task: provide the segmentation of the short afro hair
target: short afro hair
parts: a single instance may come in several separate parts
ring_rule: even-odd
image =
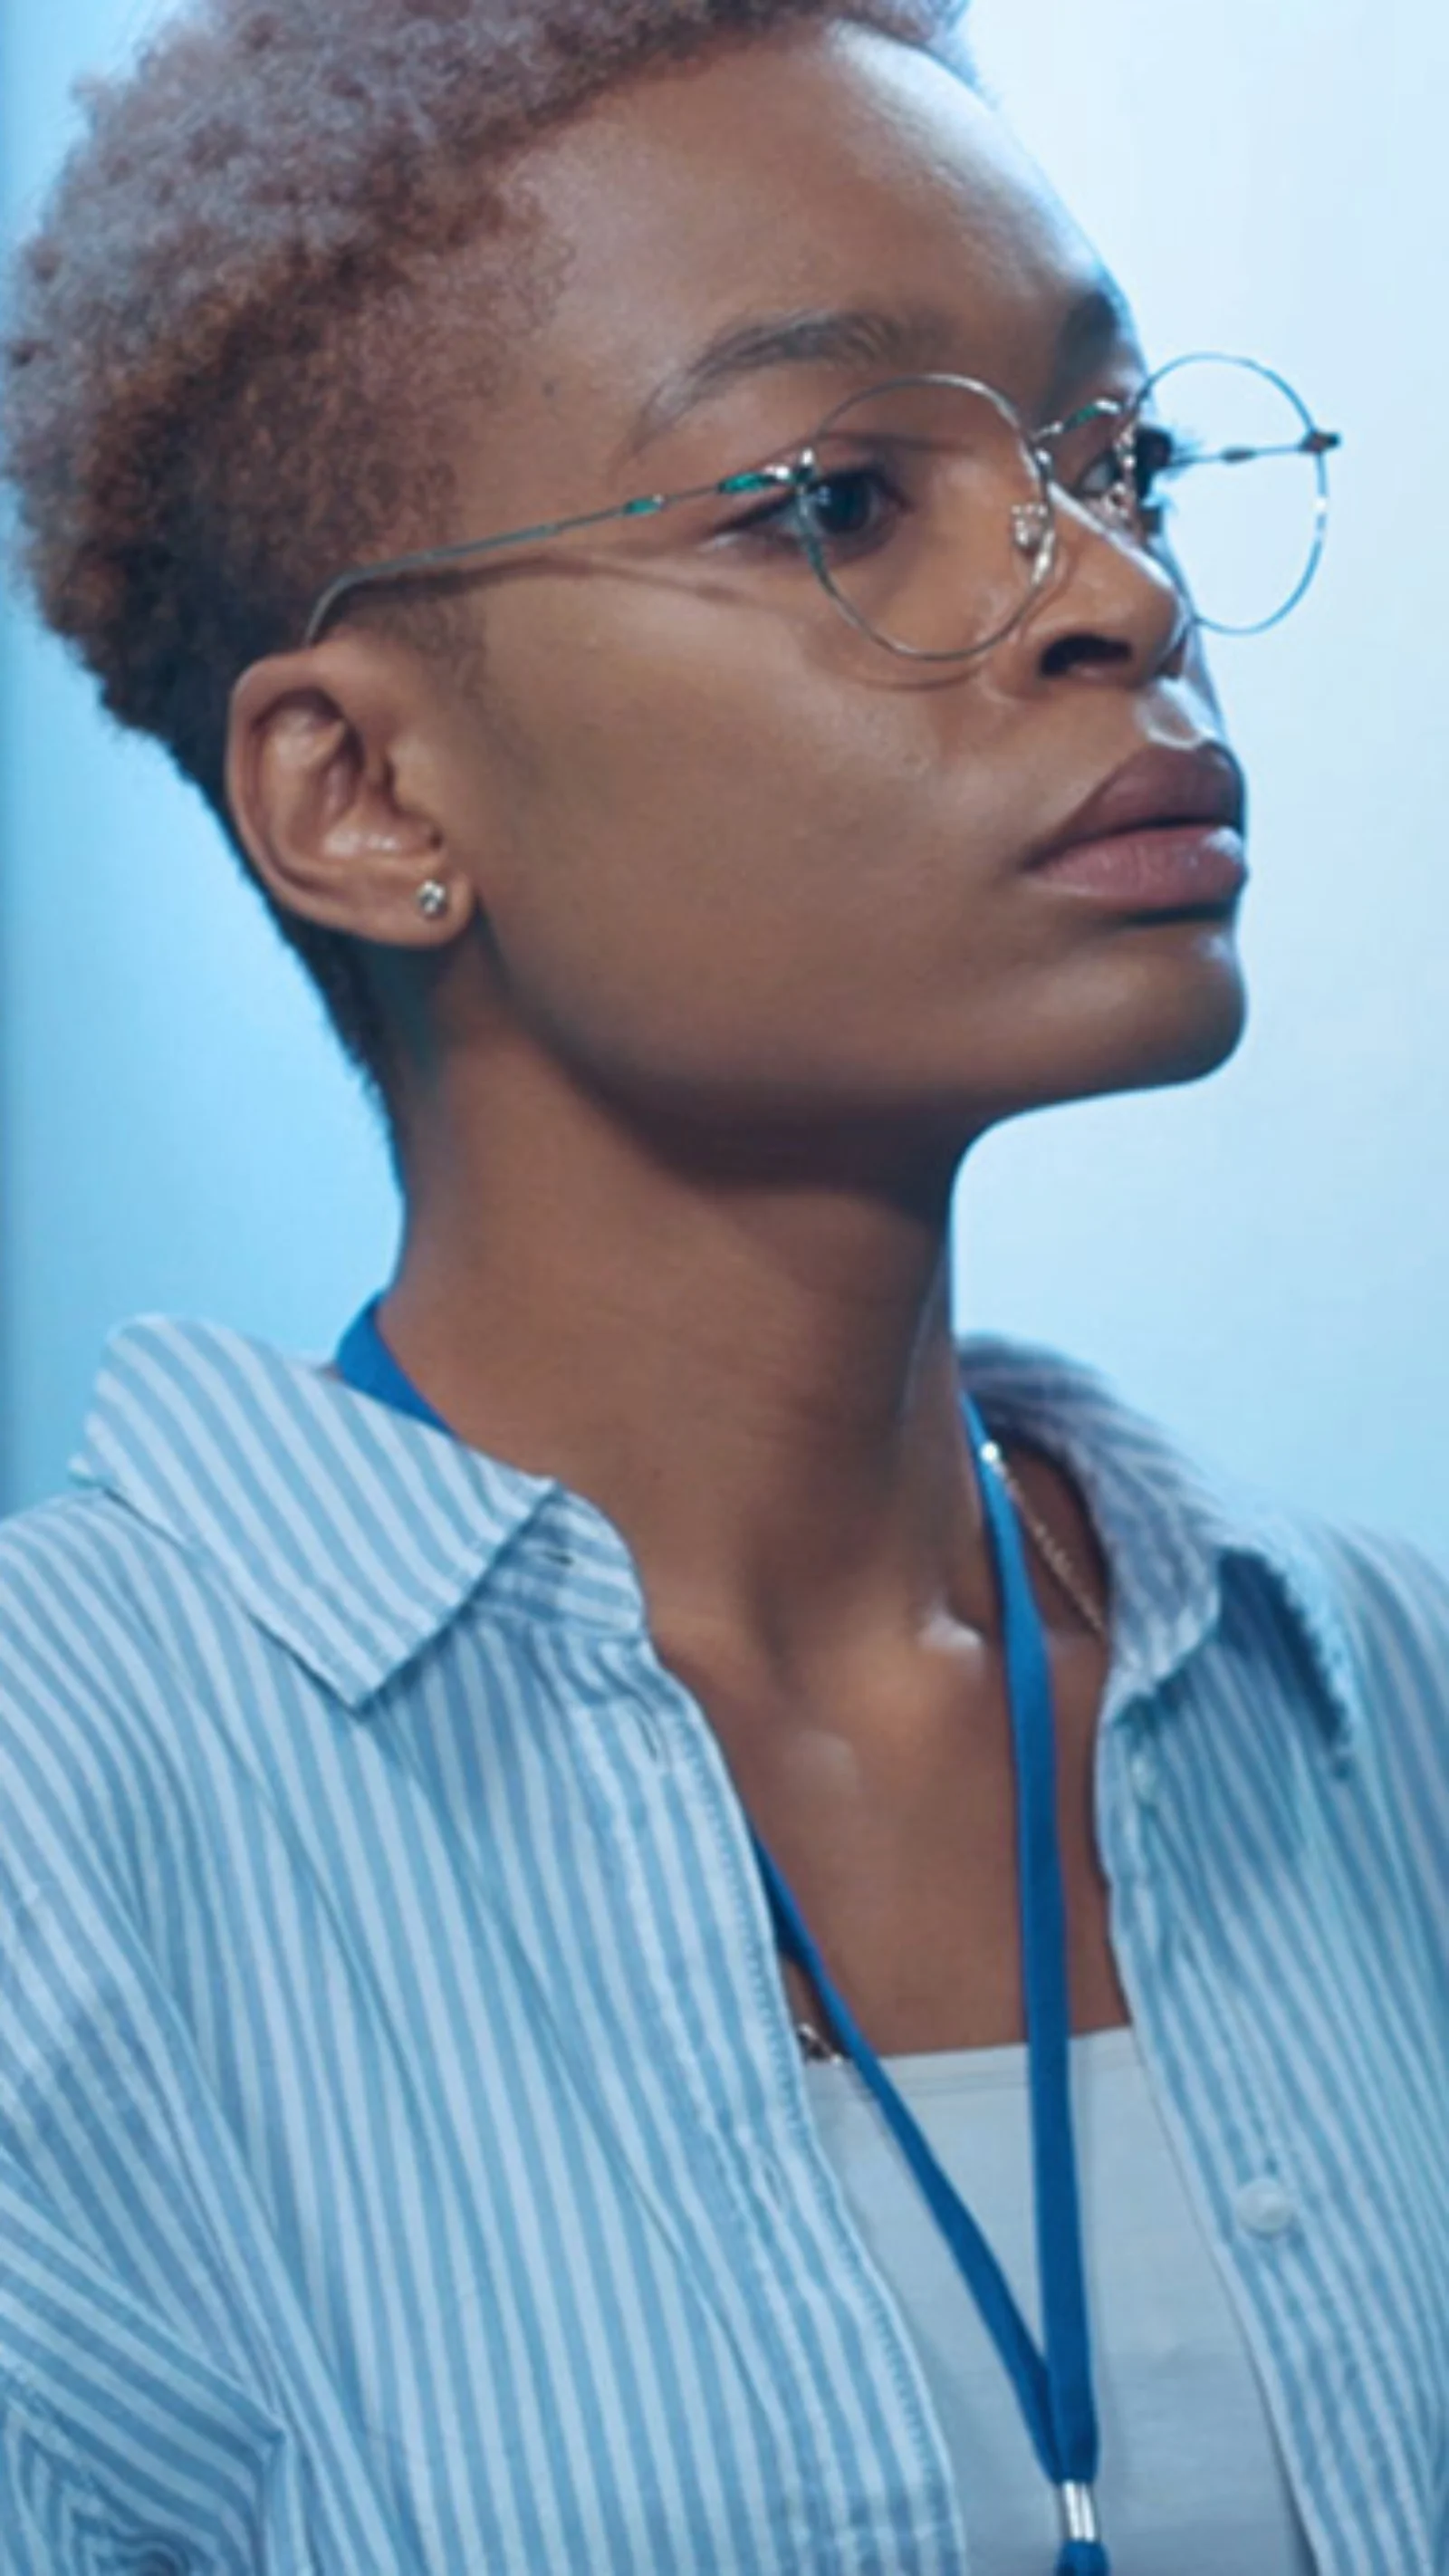
[[[968,0],[195,0],[166,23],[125,76],[83,89],[88,121],[17,264],[6,363],[5,470],[16,491],[23,565],[44,620],[80,654],[117,720],[157,737],[202,793],[256,883],[225,806],[224,765],[230,689],[251,661],[298,643],[309,604],[338,567],[446,538],[453,494],[435,428],[448,401],[497,395],[542,311],[505,180],[532,139],[632,73],[812,21],[851,20],[916,46],[972,77],[958,30]],[[291,915],[258,886],[396,1143],[396,1064],[360,942]],[[487,292],[470,275],[467,333],[436,327],[464,247],[482,253]]]

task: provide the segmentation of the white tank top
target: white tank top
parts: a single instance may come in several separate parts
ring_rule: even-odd
[[[1115,2576],[1313,2576],[1313,2566],[1243,2334],[1148,2089],[1134,2030],[1125,2027],[1071,2039],[1071,2080],[1101,2456],[1096,2498]],[[902,2154],[853,2064],[809,2063],[804,2070],[819,2133],[863,2235],[892,2288],[919,2349],[955,2468],[974,2576],[1048,2576],[1061,2538],[1056,2499],[1037,2462],[1012,2385]],[[1037,2343],[1042,2329],[1034,2254],[1026,2048],[1014,2046],[887,2058],[885,2067],[989,2242]]]

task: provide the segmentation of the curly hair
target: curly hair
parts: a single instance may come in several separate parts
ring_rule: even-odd
[[[197,0],[165,25],[123,78],[81,88],[89,118],[18,261],[5,359],[5,473],[16,489],[22,565],[44,620],[78,652],[117,720],[157,737],[202,793],[316,990],[392,1141],[395,1135],[395,1060],[360,942],[290,914],[257,878],[225,806],[224,765],[230,691],[251,661],[296,644],[309,603],[338,565],[438,541],[450,528],[452,480],[436,450],[439,413],[458,398],[496,399],[547,310],[541,263],[523,255],[526,227],[505,183],[532,139],[632,73],[809,20],[851,19],[932,53],[972,78],[957,29],[968,0]],[[463,248],[483,261],[484,293],[470,255],[466,331],[442,327]]]

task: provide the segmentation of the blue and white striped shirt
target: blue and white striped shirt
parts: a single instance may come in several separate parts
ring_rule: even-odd
[[[13,2576],[955,2576],[969,2569],[962,2506],[918,2351],[821,2147],[739,1801],[701,1708],[653,1656],[630,1553],[596,1510],[227,1328],[142,1317],[111,1337],[69,1492],[0,1526],[0,2572]],[[1051,1353],[982,1337],[963,1344],[963,1371],[991,1428],[1055,1452],[1087,1496],[1114,1580],[1114,1650],[1097,1749],[1097,1814],[1117,1958],[1152,2090],[1240,2319],[1319,2576],[1446,2576],[1449,2556],[1449,1583],[1405,1543],[1333,1531],[1203,1476],[1093,1374]]]

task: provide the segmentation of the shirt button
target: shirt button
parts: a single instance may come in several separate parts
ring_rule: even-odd
[[[1157,1756],[1152,1752],[1142,1748],[1132,1755],[1129,1765],[1129,1776],[1134,1795],[1141,1806],[1150,1808],[1156,1805],[1159,1785],[1159,1766]]]
[[[1261,2176],[1244,2185],[1236,2195],[1235,2212],[1240,2226],[1256,2235],[1267,2237],[1279,2235],[1296,2223],[1298,2213],[1295,2200],[1282,2184],[1269,2176]]]

